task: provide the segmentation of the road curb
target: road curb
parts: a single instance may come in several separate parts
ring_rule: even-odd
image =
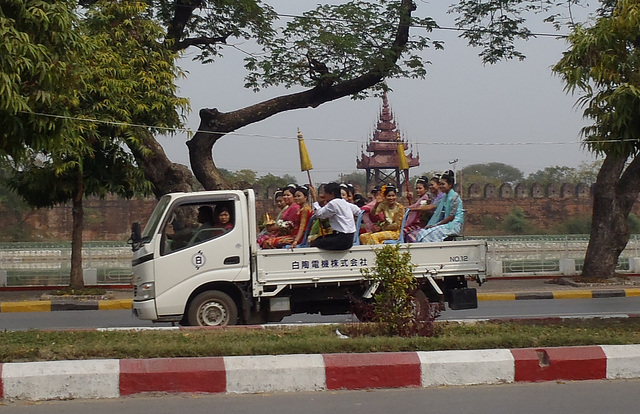
[[[484,293],[480,292],[477,295],[479,301],[525,300],[548,299],[592,299],[616,297],[636,297],[640,296],[640,288],[627,288],[625,289],[613,289],[573,290],[542,291],[538,292],[488,292]]]
[[[112,398],[149,392],[190,393],[250,393],[371,389],[376,388],[391,388],[449,386],[527,382],[594,380],[640,378],[640,345],[608,345],[571,347],[383,353],[279,355],[194,358],[175,358],[33,362],[0,364],[0,399],[40,400],[86,398]]]
[[[97,310],[121,310],[132,309],[133,299],[117,299],[115,300],[90,300],[86,301],[80,300],[54,300],[10,302],[0,302],[0,313],[23,312],[39,312],[62,311]]]
[[[53,301],[49,300],[13,302],[0,302],[0,313],[23,312],[75,311],[84,310],[127,310],[132,308],[133,299],[117,299],[115,300],[95,300],[83,301],[79,300]],[[628,288],[624,289],[569,290],[533,292],[481,292],[477,294],[478,301],[534,300],[539,299],[592,299],[618,297],[640,297],[640,288]]]

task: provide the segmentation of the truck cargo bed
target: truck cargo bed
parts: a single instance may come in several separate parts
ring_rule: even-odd
[[[256,253],[257,265],[254,292],[255,296],[274,296],[281,289],[288,285],[354,282],[363,279],[361,269],[374,267],[375,263],[375,251],[382,246],[358,245],[346,251],[328,251],[315,248],[279,249],[274,250],[266,249],[260,250]],[[430,274],[435,279],[453,275],[478,276],[483,280],[486,273],[486,242],[479,240],[433,243],[400,244],[402,252],[409,249],[412,263],[417,266],[413,273],[419,278]]]

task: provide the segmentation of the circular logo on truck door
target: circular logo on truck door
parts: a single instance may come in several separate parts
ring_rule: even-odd
[[[206,262],[206,258],[202,251],[201,250],[194,254],[194,255],[191,260],[194,267],[198,270],[202,267],[203,267]]]

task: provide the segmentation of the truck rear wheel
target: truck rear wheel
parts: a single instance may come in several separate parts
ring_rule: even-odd
[[[196,296],[189,307],[188,314],[188,323],[192,326],[217,326],[236,325],[238,316],[237,307],[233,299],[223,292],[219,291],[207,291]]]

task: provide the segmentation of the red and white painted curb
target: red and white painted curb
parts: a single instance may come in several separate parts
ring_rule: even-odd
[[[36,400],[84,398],[111,398],[147,392],[206,393],[247,393],[313,391],[329,390],[489,384],[567,380],[621,379],[640,378],[640,345],[609,345],[555,348],[503,349],[386,353],[220,357],[61,361],[0,364],[0,398]]]

